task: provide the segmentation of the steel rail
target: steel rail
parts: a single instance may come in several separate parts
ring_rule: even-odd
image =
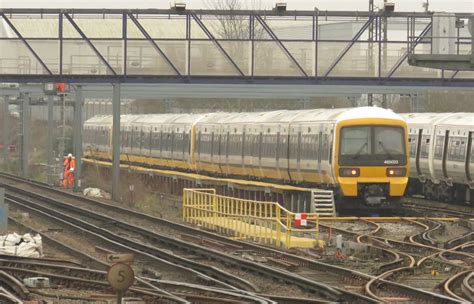
[[[23,299],[25,299],[29,294],[29,290],[24,286],[22,282],[21,282],[11,275],[4,271],[0,271],[0,282],[4,283],[0,285],[4,286],[7,286],[18,296]]]
[[[466,211],[456,210],[439,206],[435,207],[423,206],[404,202],[402,206],[407,207],[413,209],[425,210],[428,211],[441,212],[452,215],[460,217],[474,217],[474,213],[468,212]]]
[[[253,285],[240,278],[213,267],[209,267],[206,265],[183,258],[166,251],[147,245],[132,240],[115,234],[108,230],[96,226],[79,219],[64,214],[55,210],[27,200],[19,198],[12,199],[7,193],[7,200],[12,204],[24,208],[65,225],[69,226],[95,237],[103,241],[130,252],[134,252],[135,254],[147,257],[169,265],[198,275],[206,278],[220,285],[233,289],[240,289],[256,291]],[[214,279],[213,276],[220,279]]]
[[[72,276],[41,271],[30,269],[25,269],[13,267],[0,266],[0,269],[6,272],[11,273],[16,273],[20,276],[26,277],[28,275],[38,276],[45,277],[49,278],[53,283],[56,282],[61,285],[66,281],[72,283],[76,285],[82,285],[89,288],[92,286],[97,287],[103,288],[107,288],[110,286],[107,280],[94,280],[74,277]],[[164,298],[170,301],[178,303],[189,303],[189,302],[166,292],[162,293],[158,293],[148,290],[142,288],[134,287],[130,287],[129,291],[142,295],[153,296],[160,298]]]
[[[368,275],[349,270],[331,265],[314,261],[311,261],[311,265],[314,267],[327,269],[326,271],[334,273],[337,272],[342,274],[346,277],[357,275],[359,278],[364,280],[369,281],[373,276]],[[406,287],[405,293],[410,294],[414,293],[422,296],[431,297],[433,294],[435,297],[439,295],[426,292],[427,294],[423,291],[415,289],[405,285],[392,282],[380,279],[380,282],[384,282],[385,286],[390,287],[400,293],[404,293],[403,289]],[[104,203],[100,201],[87,198],[86,200],[99,205],[107,206],[107,208],[113,208],[117,210],[124,212],[130,213],[129,209],[124,208],[109,204]],[[153,221],[160,222],[166,221],[166,220],[155,218],[149,215],[133,211],[133,213],[145,219],[152,219]],[[78,199],[84,200],[84,197],[78,196],[70,193],[55,189],[54,192],[55,192]],[[293,257],[289,254],[285,254],[285,257],[289,259],[296,258],[295,261],[301,261],[302,257]],[[185,226],[180,228],[188,229],[186,231],[192,231],[197,232],[192,228]],[[23,179],[14,177],[14,179],[21,182],[25,182]],[[170,222],[170,225],[176,225],[178,224]],[[39,186],[44,187],[37,183],[33,183]],[[213,234],[208,233],[210,236],[216,236]],[[243,244],[240,242],[234,241],[238,244]],[[47,187],[48,191],[52,188]],[[256,246],[256,250],[260,246]],[[282,252],[276,251],[280,254]]]
[[[107,269],[111,266],[107,263],[83,252],[70,247],[50,237],[35,230],[34,228],[10,219],[8,220],[14,221],[15,225],[21,226],[28,230],[42,235],[43,242],[51,246],[60,248],[68,254],[72,253],[77,258],[86,261],[86,265],[95,267],[99,265],[101,269]],[[215,287],[179,282],[160,280],[153,280],[159,283],[159,286],[165,288],[165,290],[176,289],[176,286],[191,286],[201,294],[203,294],[211,290],[216,293],[227,295],[232,294],[239,296],[239,294],[249,295],[255,297],[254,293],[250,293],[239,290],[232,291],[225,289]],[[151,288],[151,289],[159,292],[163,292],[163,290],[158,288],[150,282],[149,283],[150,278],[136,276],[136,280],[140,283]],[[27,262],[42,260],[38,258],[29,258],[9,256],[4,256],[8,263],[19,259],[29,261]],[[94,269],[86,268],[85,272],[89,270],[96,271],[101,271],[98,269]],[[51,259],[45,259],[47,264],[51,263]],[[179,293],[175,295],[179,297]],[[263,295],[259,295],[260,297],[264,297]]]
[[[412,271],[416,265],[414,257],[403,252],[396,252],[406,257],[404,258],[408,259],[408,266],[402,266],[398,268],[392,269],[376,277],[372,277],[366,284],[364,287],[365,292],[371,297],[378,300],[380,302],[385,302],[383,298],[376,295],[373,291],[373,287],[377,282],[377,287],[383,286],[387,287],[391,290],[407,295],[412,295],[416,299],[422,299],[431,303],[435,303],[439,302],[446,303],[461,303],[455,299],[446,297],[442,295],[435,293],[415,288],[388,280],[387,278],[394,275],[398,272]],[[361,240],[360,233],[348,231],[344,229],[331,227],[333,229],[338,231],[355,237],[359,240]],[[361,235],[370,238],[375,238],[383,240],[383,238],[370,235]],[[321,224],[320,227],[330,228]],[[394,240],[390,240],[390,242],[394,242]],[[410,243],[406,244],[415,245]]]
[[[406,293],[410,294],[412,293],[417,294],[422,297],[425,296],[429,298],[439,296],[436,294],[430,293],[412,288],[405,285],[392,282],[384,280],[379,280],[387,286],[392,288],[398,292],[403,293],[403,288],[407,287]],[[346,277],[349,276],[358,275],[360,279],[366,278],[362,280],[369,280],[375,277],[368,275],[362,274],[355,271],[349,271],[346,269],[338,269],[338,271],[344,273]],[[326,268],[328,272],[332,272],[334,273],[337,268],[332,265],[327,265],[323,263],[312,261],[311,263],[313,267]],[[89,201],[93,202],[97,204],[101,204],[105,206],[126,212],[130,212],[130,210],[116,206],[104,203],[100,201],[87,199]],[[166,220],[156,218],[142,213],[132,212],[145,219],[152,219],[157,222],[162,222]],[[58,193],[84,200],[84,198],[59,190],[54,190]],[[293,255],[285,254],[286,258],[291,259]],[[183,226],[189,231],[196,231],[189,227]],[[301,261],[302,257],[296,257],[295,261]],[[237,242],[237,244],[242,244],[242,242]],[[18,179],[22,182],[25,180]],[[414,246],[413,243],[409,245]],[[280,254],[282,252],[276,251]],[[173,225],[177,225],[174,222]],[[210,235],[216,235],[208,233]],[[257,251],[258,246],[256,246]]]
[[[169,237],[152,232],[144,229],[103,215],[93,214],[88,210],[85,210],[75,206],[67,205],[68,209],[72,209],[77,213],[88,216],[98,218],[108,222],[114,222],[115,225],[145,236],[147,238],[192,252],[195,252],[203,256],[209,256],[226,264],[245,268],[256,272],[270,276],[288,283],[293,284],[322,295],[332,300],[340,300],[342,296],[341,292],[330,287],[324,284],[300,277],[291,273],[270,267],[251,261],[228,255],[224,253],[174,238]],[[133,248],[159,256],[162,258],[167,258],[176,263],[182,263],[185,265],[191,265],[201,272],[216,275],[221,279],[226,280],[222,273],[219,269],[213,267],[211,271],[204,268],[204,266],[197,263],[159,249],[130,240],[114,234],[107,230],[103,229],[81,220],[64,214],[36,203],[30,202],[24,199],[16,197],[13,199],[9,193],[5,196],[15,204],[28,205],[33,206],[42,212],[66,219],[71,223],[78,225],[85,226],[96,233],[99,233],[116,242],[133,244]],[[242,289],[252,291],[256,291],[254,285],[239,278],[232,276],[235,281],[231,281],[227,278],[227,283]],[[55,201],[50,198],[43,198],[44,203],[47,201],[58,207],[66,207],[62,202]],[[34,196],[38,199],[37,195],[31,193],[30,196]]]
[[[53,282],[57,280],[63,286],[65,282],[69,282],[76,287],[77,284],[92,285],[103,287],[108,285],[106,277],[107,272],[88,268],[78,268],[76,267],[70,268],[63,265],[37,264],[28,262],[19,264],[24,267],[33,266],[34,269],[19,268],[16,266],[0,266],[0,268],[12,272],[27,272],[31,274],[52,278]],[[138,283],[143,283],[147,286],[154,286],[155,291],[159,291],[161,294],[154,293],[150,293],[151,290],[136,286],[129,289],[138,294],[170,297],[174,295],[184,299],[176,294],[176,291],[172,292],[161,289],[156,290],[157,286],[166,287],[166,290],[173,286],[176,290],[178,285],[181,289],[186,288],[187,293],[185,293],[186,297],[193,297],[193,294],[189,294],[189,290],[195,291],[196,295],[201,295],[211,291],[215,294],[219,294],[222,301],[224,296],[228,296],[247,301],[261,304],[270,303],[265,299],[253,294],[248,294],[241,292],[215,288],[207,286],[169,281],[156,280],[137,277]],[[40,271],[36,268],[44,268],[53,270],[53,272]],[[56,272],[67,271],[68,275]],[[80,277],[70,274],[76,274],[81,271]],[[172,298],[168,300],[174,300]]]
[[[448,295],[453,298],[455,298],[464,302],[464,301],[468,301],[469,302],[473,301],[473,298],[465,298],[457,294],[454,290],[457,288],[462,288],[461,286],[466,284],[464,282],[467,278],[468,280],[473,276],[474,272],[472,270],[468,270],[456,274],[448,279],[443,283],[443,291]],[[471,286],[471,290],[472,292],[472,288]]]
[[[305,266],[307,268],[326,273],[334,274],[343,278],[353,278],[358,281],[365,281],[370,280],[371,276],[357,271],[309,259],[286,252],[266,247],[251,243],[228,239],[226,237],[167,220],[162,218],[154,217],[150,215],[132,210],[113,204],[106,203],[101,201],[78,195],[52,188],[45,184],[33,181],[29,181],[10,175],[0,174],[2,176],[18,182],[27,183],[33,186],[38,187],[48,191],[79,200],[95,205],[104,207],[110,210],[114,210],[124,214],[129,214],[134,216],[139,219],[149,221],[155,224],[163,225],[171,227],[176,230],[184,233],[191,234],[202,235],[230,245],[240,246],[246,249],[273,256],[278,256],[294,263]],[[375,302],[368,297],[348,291],[344,289],[336,287],[335,289],[342,293],[348,298],[354,300],[369,302]],[[304,289],[308,289],[308,285],[304,283],[300,286]],[[7,184],[3,184],[8,187],[16,188]]]

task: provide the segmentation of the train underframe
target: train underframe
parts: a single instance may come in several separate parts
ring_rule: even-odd
[[[429,200],[433,200],[452,203],[451,202],[470,204],[470,205],[474,205],[474,189],[469,188],[467,185],[455,183],[451,185],[441,180],[439,183],[434,183],[430,180],[422,181],[418,179],[414,178],[410,178],[407,190],[407,194],[411,196],[416,195],[421,195],[425,198]]]
[[[387,183],[362,183],[357,185],[358,192],[358,196],[344,196],[340,187],[333,189],[335,192],[336,201],[339,208],[354,208],[361,207],[361,202],[366,209],[374,208],[375,209],[381,209],[379,208],[389,209],[396,208],[400,205],[402,197],[400,196],[389,196],[389,189],[390,185]]]

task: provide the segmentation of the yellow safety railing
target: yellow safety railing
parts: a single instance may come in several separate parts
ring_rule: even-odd
[[[196,225],[241,239],[251,239],[257,242],[286,248],[297,247],[312,247],[325,244],[318,240],[319,232],[319,218],[317,213],[309,213],[305,214],[309,225],[302,229],[295,226],[295,218],[297,214],[286,209],[275,202],[268,202],[249,200],[217,195],[215,189],[206,189],[200,188],[194,189],[184,188],[183,193],[183,220]]]

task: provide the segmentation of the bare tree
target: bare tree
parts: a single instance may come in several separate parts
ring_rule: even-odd
[[[204,2],[207,7],[212,9],[229,11],[229,14],[216,16],[218,23],[213,25],[214,32],[218,34],[220,38],[227,39],[249,39],[250,25],[248,16],[240,16],[233,13],[238,10],[253,10],[258,11],[267,8],[263,0],[253,0],[249,1],[239,0],[205,0]],[[257,38],[261,37],[263,33],[262,28],[255,31],[255,37]]]

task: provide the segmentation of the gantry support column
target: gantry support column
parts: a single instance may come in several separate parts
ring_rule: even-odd
[[[83,152],[82,147],[83,121],[82,123],[83,98],[82,93],[82,86],[77,86],[76,89],[75,101],[74,112],[74,132],[73,136],[74,144],[73,148],[75,159],[75,179],[74,184],[73,191],[77,192],[81,186],[81,176],[82,156]]]
[[[21,133],[22,131],[21,156],[21,173],[23,178],[28,178],[29,174],[28,165],[29,161],[29,155],[28,150],[29,152],[30,134],[30,97],[26,94],[21,94],[21,101],[22,109],[21,114],[22,128]]]
[[[120,137],[120,101],[121,103],[120,91],[121,89],[120,84],[113,84],[113,92],[112,109],[113,117],[112,140],[112,199],[115,201],[120,201]]]
[[[54,100],[52,95],[47,95],[47,116],[48,120],[47,127],[47,181],[49,185],[54,185],[53,177],[53,173],[54,173],[53,169],[54,163],[53,164],[54,159],[53,154],[53,137],[54,127],[53,104]]]
[[[9,159],[8,155],[9,153],[8,149],[10,144],[10,129],[11,131],[10,123],[9,102],[9,96],[4,96],[3,109],[3,123],[2,140],[4,148],[3,151],[3,159],[4,165],[3,167],[5,171],[8,171],[9,165]]]

